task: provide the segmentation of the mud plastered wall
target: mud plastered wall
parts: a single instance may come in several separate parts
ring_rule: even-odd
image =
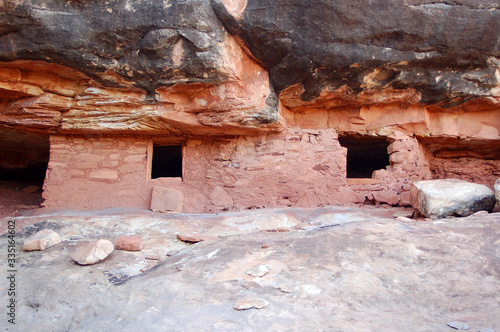
[[[50,136],[50,158],[46,177],[43,189],[44,206],[48,208],[65,208],[70,209],[119,207],[117,206],[148,208],[150,204],[150,198],[151,192],[147,176],[147,150],[150,138],[115,136]]]

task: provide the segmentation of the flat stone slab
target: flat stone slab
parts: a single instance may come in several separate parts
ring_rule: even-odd
[[[492,211],[495,205],[495,195],[493,191],[485,185],[473,183],[456,179],[442,179],[438,180],[416,181],[411,188],[410,195],[411,203],[414,208],[427,217],[435,219],[442,218],[449,216],[458,216],[465,217],[482,210]]]
[[[151,208],[154,212],[175,213],[182,213],[183,201],[184,197],[182,192],[178,190],[159,186],[154,186],[152,193]]]

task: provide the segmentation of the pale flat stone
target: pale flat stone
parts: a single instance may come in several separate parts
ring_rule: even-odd
[[[254,308],[257,309],[261,309],[266,307],[270,304],[267,301],[261,298],[246,298],[244,299],[238,300],[234,306],[234,309],[239,310],[246,310]]]
[[[414,211],[408,211],[404,210],[406,211],[396,211],[393,215],[394,218],[403,217],[408,218],[412,218],[414,213]]]
[[[36,233],[25,240],[23,244],[23,250],[27,251],[31,251],[44,250],[57,244],[61,242],[60,237],[56,232],[49,229],[45,229]]]
[[[184,197],[182,192],[178,190],[174,189],[157,186],[153,188],[151,203],[151,210],[156,212],[160,212],[181,213],[182,211]]]
[[[215,238],[214,236],[210,236],[199,234],[190,234],[180,233],[176,235],[178,239],[184,242],[195,243],[200,242],[211,239]]]
[[[123,235],[117,240],[116,244],[116,248],[120,250],[133,251],[139,251],[143,249],[143,241],[141,236],[139,235]]]
[[[452,328],[456,329],[457,330],[469,330],[470,328],[471,327],[467,324],[462,322],[449,322],[447,325]]]
[[[495,198],[494,193],[488,186],[455,179],[444,179],[442,180],[434,180],[418,181],[413,184],[411,190],[411,203],[413,207],[425,216],[435,219],[454,215],[459,216],[468,216],[478,211],[483,210],[491,211],[494,207],[495,203]]]
[[[71,257],[74,261],[81,265],[90,265],[95,264],[102,261],[110,255],[114,250],[114,246],[112,242],[108,240],[104,239],[100,239],[100,240],[90,243],[85,246],[78,249],[75,252]]]
[[[270,266],[268,265],[256,265],[258,266],[253,266],[245,273],[247,274],[254,277],[262,277],[267,274],[270,270]]]

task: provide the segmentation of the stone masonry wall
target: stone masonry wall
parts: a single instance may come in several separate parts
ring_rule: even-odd
[[[409,192],[412,182],[426,177],[426,162],[416,139],[397,132],[388,137],[391,142],[388,151],[391,165],[384,170],[375,171],[372,179],[346,179],[346,148],[339,145],[337,133],[333,129],[313,130],[294,128],[282,133],[256,137],[241,137],[221,139],[193,139],[187,141],[184,151],[184,176],[182,188],[174,187],[184,192],[186,210],[191,211],[199,210],[203,205],[203,211],[210,212],[270,207],[312,207],[348,203],[360,203],[366,200],[394,205],[409,205]]]
[[[188,140],[185,149],[185,185],[188,189],[194,183],[203,184],[202,194],[198,201],[203,203],[205,211],[210,212],[229,210],[271,207],[302,206],[307,207],[352,201],[354,193],[345,190],[346,158],[346,149],[340,146],[337,135],[334,130],[289,130],[283,133],[256,137],[242,137],[212,140]]]
[[[128,207],[149,208],[151,191],[147,176],[147,150],[150,138],[115,136],[65,136],[59,135],[50,137],[50,158],[43,190],[44,206],[48,208],[65,208],[69,209],[88,208]]]
[[[423,178],[425,166],[417,140],[400,133],[395,133],[388,137],[389,142],[390,166],[383,170],[375,171],[371,179],[346,179],[346,159],[347,149],[340,145],[336,131],[332,129],[317,130],[293,128],[280,133],[251,137],[247,136],[210,138],[191,138],[186,140],[183,149],[183,178],[151,178],[151,165],[153,137],[107,136],[52,136],[49,167],[44,187],[44,206],[51,208],[92,208],[125,207],[150,208],[151,193],[154,186],[170,188],[181,191],[184,196],[183,212],[212,212],[270,207],[313,207],[349,203],[360,203],[366,200],[394,205],[409,205],[409,190],[412,182]]]

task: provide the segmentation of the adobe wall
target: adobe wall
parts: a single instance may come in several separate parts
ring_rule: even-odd
[[[312,207],[348,203],[363,202],[367,200],[394,205],[409,205],[409,190],[412,182],[425,177],[428,166],[416,139],[396,131],[386,138],[391,142],[388,149],[391,165],[384,170],[375,171],[372,179],[346,179],[346,149],[340,145],[336,131],[332,129],[316,130],[293,128],[280,133],[253,137],[246,136],[217,138],[187,138],[183,148],[183,178],[165,178],[151,179],[152,140],[157,139],[149,136],[96,136],[60,135],[51,137],[50,161],[44,187],[44,206],[50,208],[102,208],[123,206],[149,209],[151,200],[151,193],[154,186],[173,188],[182,191],[184,195],[184,212],[212,212],[270,207]]]

